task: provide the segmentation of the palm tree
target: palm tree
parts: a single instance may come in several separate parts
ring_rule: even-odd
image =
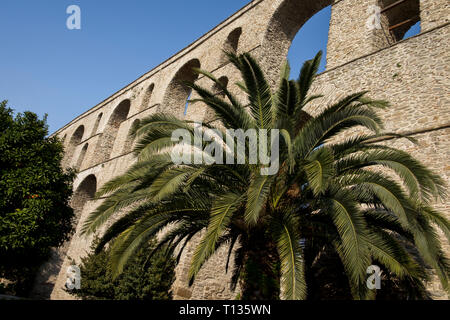
[[[212,81],[223,92],[224,98],[193,83],[186,83],[201,97],[193,102],[202,102],[214,113],[214,120],[204,126],[226,137],[225,129],[277,129],[280,135],[279,170],[275,175],[262,175],[262,165],[254,164],[235,148],[236,139],[217,141],[225,150],[223,158],[232,155],[235,164],[175,164],[170,157],[179,142],[171,140],[173,130],[184,129],[192,137],[198,134],[195,123],[166,114],[153,114],[130,130],[130,135],[139,139],[134,151],[137,161],[127,172],[104,185],[96,196],[107,198],[88,218],[83,227],[84,234],[93,233],[109,219],[120,212],[127,211],[103,236],[99,249],[115,238],[112,248],[111,266],[115,275],[121,274],[125,264],[146,241],[161,231],[165,232],[159,243],[160,247],[168,246],[170,254],[177,253],[179,258],[190,240],[197,235],[202,236],[193,255],[189,276],[192,283],[205,262],[222,246],[229,246],[228,260],[225,267],[228,272],[231,256],[234,262],[232,287],[240,284],[243,299],[276,299],[281,295],[285,299],[304,299],[314,296],[315,277],[328,257],[340,271],[348,294],[355,299],[374,298],[373,291],[368,290],[366,284],[368,265],[377,264],[391,277],[407,283],[418,292],[425,292],[423,281],[428,279],[428,268],[432,268],[439,276],[443,285],[447,290],[449,264],[443,252],[435,227],[441,228],[450,237],[450,223],[431,206],[432,201],[445,196],[445,186],[440,178],[407,153],[377,142],[381,137],[405,138],[395,134],[383,133],[383,124],[375,110],[389,107],[386,102],[368,98],[366,92],[354,93],[327,107],[316,116],[309,115],[304,108],[320,96],[309,95],[321,58],[320,52],[314,59],[305,63],[297,81],[289,80],[290,69],[287,62],[282,70],[279,88],[273,92],[260,67],[250,54],[237,55],[228,54],[230,60],[241,74],[243,82],[238,84],[247,98],[245,106],[211,74],[202,70],[195,70]],[[208,157],[206,141],[202,145],[189,149],[191,153]],[[354,128],[365,128],[366,134],[354,134]],[[239,155],[245,157],[244,164],[237,164]]]

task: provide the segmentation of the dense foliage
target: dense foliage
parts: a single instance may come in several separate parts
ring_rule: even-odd
[[[222,139],[216,134],[214,142],[224,147],[223,160],[231,156],[236,164],[174,164],[171,151],[179,152],[178,142],[171,139],[174,130],[184,129],[191,137],[213,133],[197,132],[193,123],[167,114],[154,114],[143,120],[130,133],[140,139],[134,151],[138,160],[127,172],[103,186],[97,196],[108,197],[87,219],[83,228],[84,233],[92,233],[112,216],[129,207],[128,214],[113,225],[101,242],[106,243],[112,239],[112,264],[115,276],[122,272],[125,264],[146,241],[168,226],[171,230],[161,239],[160,244],[169,244],[173,252],[178,244],[182,249],[193,236],[201,234],[202,238],[194,252],[189,276],[192,283],[206,261],[222,246],[230,246],[228,259],[234,255],[233,285],[240,283],[243,299],[273,299],[281,295],[285,299],[305,299],[338,298],[375,299],[375,292],[366,286],[367,268],[376,264],[383,269],[389,290],[406,290],[405,298],[422,298],[427,296],[423,283],[429,278],[429,267],[437,273],[444,288],[448,290],[449,262],[443,251],[436,228],[441,229],[450,239],[450,225],[443,215],[432,208],[433,200],[444,199],[446,188],[442,179],[409,154],[379,142],[383,138],[405,138],[399,135],[383,132],[383,123],[376,110],[389,107],[388,102],[370,99],[366,92],[353,93],[329,106],[320,105],[318,97],[309,93],[321,59],[321,54],[304,64],[298,80],[290,80],[290,69],[287,63],[283,68],[278,89],[273,91],[259,65],[250,54],[237,55],[229,54],[230,61],[240,73],[243,81],[238,84],[247,98],[243,103],[211,74],[201,70],[196,70],[224,92],[224,98],[193,83],[188,84],[200,98],[196,102],[204,103],[214,114],[214,122],[203,125],[226,138],[225,129],[278,129],[280,134],[279,171],[273,175],[264,175],[260,170],[266,166],[252,164],[246,154],[236,148],[238,139]],[[205,159],[211,159],[210,142],[204,141],[202,146],[183,148],[190,158],[200,155]],[[313,100],[317,102],[314,115],[305,112]],[[243,164],[237,164],[241,155],[245,160]]]
[[[80,267],[81,275],[81,289],[73,291],[72,294],[86,300],[167,300],[172,299],[171,287],[175,278],[174,268],[176,264],[174,260],[165,256],[161,251],[150,257],[150,253],[156,242],[151,241],[142,247],[131,260],[126,265],[123,273],[118,278],[113,278],[109,264],[109,259],[110,249],[104,249],[99,252],[94,251],[83,259]],[[95,249],[95,245],[91,249]]]
[[[0,104],[0,278],[6,279],[9,285],[2,290],[9,294],[26,295],[36,271],[39,266],[48,255],[51,247],[57,247],[67,240],[72,230],[73,211],[69,206],[68,202],[72,194],[72,183],[75,175],[72,171],[64,172],[60,164],[63,154],[63,146],[56,137],[48,138],[48,130],[45,118],[41,120],[33,112],[27,112],[13,116],[13,110],[7,107],[7,102],[3,100]]]

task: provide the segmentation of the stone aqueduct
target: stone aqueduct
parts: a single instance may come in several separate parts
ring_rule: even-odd
[[[223,57],[222,49],[251,53],[258,58],[273,84],[277,81],[280,67],[286,57],[293,38],[305,22],[321,9],[331,5],[332,11],[328,43],[327,70],[318,76],[314,90],[326,95],[310,112],[350,92],[368,90],[378,98],[389,100],[393,106],[382,112],[387,131],[411,135],[418,139],[419,146],[402,140],[391,140],[386,142],[408,151],[439,173],[450,183],[450,83],[449,79],[450,69],[450,0],[254,0],[193,43],[135,81],[69,123],[54,134],[64,139],[66,154],[63,165],[75,167],[80,171],[74,184],[75,193],[72,203],[80,224],[99,203],[91,198],[97,189],[110,179],[124,172],[134,161],[131,153],[133,142],[127,138],[128,131],[135,122],[156,112],[168,112],[182,117],[189,92],[179,81],[194,80],[202,86],[212,86],[211,82],[203,77],[197,78],[191,70],[192,66],[209,70],[235,93],[240,92],[235,83],[239,80],[234,69]],[[187,287],[187,271],[193,249],[192,245],[184,254],[177,270],[177,278],[174,288],[175,299],[233,299],[236,293],[229,290],[228,283],[229,276],[224,269],[225,250],[208,262],[192,287]],[[72,299],[63,289],[66,279],[66,271],[72,259],[79,260],[89,249],[91,239],[81,238],[77,231],[71,241],[62,248],[55,250],[53,259],[43,267],[36,284],[35,295],[55,299]],[[366,25],[370,5],[379,5],[382,9],[382,29],[369,30]],[[189,106],[186,118],[200,120],[208,117],[203,106],[195,104]],[[411,38],[401,41],[406,31],[420,19],[421,33]],[[450,202],[435,204],[450,217]],[[432,285],[437,298],[447,298],[434,281]]]

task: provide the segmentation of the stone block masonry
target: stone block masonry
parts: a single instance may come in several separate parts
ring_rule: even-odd
[[[233,50],[239,53],[250,52],[261,62],[272,83],[276,84],[280,67],[286,57],[292,41],[303,24],[316,13],[327,6],[332,6],[332,15],[329,32],[327,70],[318,76],[313,91],[323,94],[327,97],[317,101],[308,111],[312,113],[345,95],[356,91],[369,90],[372,97],[391,101],[391,107],[381,113],[388,131],[409,134],[418,139],[420,145],[413,145],[403,140],[390,140],[385,142],[409,152],[441,175],[450,185],[450,79],[450,57],[449,32],[450,2],[446,0],[405,0],[396,10],[382,14],[382,30],[369,30],[366,26],[368,6],[375,5],[383,8],[393,4],[395,0],[254,0],[193,43],[135,81],[69,123],[54,134],[65,140],[66,156],[64,166],[76,166],[80,171],[75,183],[75,194],[72,204],[76,210],[78,221],[77,231],[70,242],[55,252],[53,259],[46,264],[36,282],[36,297],[56,299],[74,299],[63,290],[66,279],[66,270],[72,259],[79,262],[89,249],[91,240],[79,237],[79,227],[99,202],[91,200],[94,192],[112,178],[124,172],[135,161],[129,152],[133,142],[126,137],[133,123],[156,112],[166,112],[182,117],[189,91],[180,84],[180,80],[196,80],[201,86],[213,86],[205,77],[196,78],[190,67],[200,67],[209,71],[226,83],[232,92],[238,94],[239,90],[235,83],[240,80],[234,68],[223,59],[222,49]],[[192,287],[188,287],[187,276],[190,260],[198,239],[192,239],[177,268],[177,278],[173,289],[176,299],[234,299],[237,294],[229,289],[230,274],[225,274],[226,247],[206,264]],[[418,36],[398,41],[405,29],[392,34],[390,27],[407,18],[410,13],[415,15],[411,21],[421,21],[422,31]],[[202,120],[209,118],[204,106],[196,104],[188,106],[187,119]],[[435,280],[430,286],[438,299],[448,298]],[[450,202],[435,205],[450,218]],[[445,251],[450,252],[448,242]]]

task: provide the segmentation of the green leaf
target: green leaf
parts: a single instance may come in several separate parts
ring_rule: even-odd
[[[304,272],[304,262],[302,249],[300,245],[300,236],[298,232],[298,220],[293,214],[284,212],[277,212],[276,218],[272,219],[272,231],[277,244],[278,253],[280,257],[281,267],[281,282],[283,297],[286,300],[302,300],[306,299],[307,293],[307,287]]]
[[[325,192],[331,179],[335,173],[334,162],[334,158],[331,149],[324,147],[320,147],[309,156],[305,165],[304,164],[304,169],[306,173],[308,179],[309,185],[315,195],[317,196]]]
[[[255,177],[253,177],[248,188],[247,197],[247,201],[245,215],[245,222],[249,225],[256,225],[260,216],[261,212],[266,204],[272,184],[274,177],[272,176],[263,176],[255,173]]]
[[[204,263],[215,251],[217,241],[224,231],[230,222],[232,216],[235,211],[242,202],[244,197],[235,193],[228,193],[223,196],[219,197],[214,203],[212,208],[208,226],[206,230],[206,233],[200,242],[195,251],[193,256],[189,273],[189,280],[192,282]]]

